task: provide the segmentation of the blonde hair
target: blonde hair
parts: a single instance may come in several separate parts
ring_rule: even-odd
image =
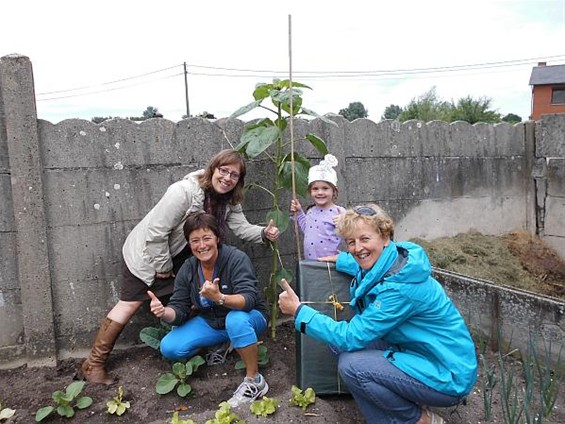
[[[394,223],[392,219],[382,208],[375,204],[368,204],[366,205],[358,206],[354,208],[348,209],[340,219],[336,227],[336,233],[345,239],[349,238],[357,228],[357,224],[359,220],[363,220],[372,227],[379,234],[384,238],[388,238],[392,240],[394,236]]]

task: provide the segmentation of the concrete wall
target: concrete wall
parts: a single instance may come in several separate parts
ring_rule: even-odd
[[[73,119],[54,124],[36,118],[31,62],[24,56],[4,56],[0,61],[0,257],[2,268],[0,275],[0,364],[51,364],[59,357],[84,354],[91,344],[101,320],[119,297],[121,246],[128,232],[158,200],[169,184],[193,170],[203,168],[211,156],[223,148],[237,145],[245,124],[238,120],[221,120],[214,123],[198,117],[174,123],[165,119],[153,119],[139,123],[126,120],[112,120],[96,125],[88,121]],[[318,162],[317,153],[300,138],[311,131],[325,139],[338,160],[339,204],[347,207],[375,201],[389,211],[397,223],[396,239],[449,236],[474,229],[486,234],[502,234],[519,228],[542,233],[565,255],[563,216],[563,172],[565,115],[554,115],[537,122],[498,125],[411,121],[401,124],[395,121],[373,122],[364,118],[351,123],[336,115],[337,128],[318,119],[310,122],[294,120],[296,148]],[[244,206],[249,222],[262,223],[270,206],[270,198],[259,189],[247,194]],[[261,281],[267,282],[270,269],[270,251],[262,245],[243,244],[232,237],[230,241],[247,251],[253,259]],[[118,342],[123,345],[136,342],[139,329],[154,321],[149,314],[138,314]],[[295,267],[296,247],[291,230],[280,240],[283,262],[292,271]],[[269,181],[272,173],[268,162],[249,161],[248,180]]]

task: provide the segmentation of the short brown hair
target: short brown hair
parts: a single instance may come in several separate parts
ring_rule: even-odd
[[[244,159],[239,152],[232,149],[224,149],[211,158],[203,174],[199,176],[199,183],[202,188],[206,190],[213,190],[212,179],[215,170],[220,167],[226,165],[239,165],[239,179],[235,187],[230,193],[230,205],[236,205],[242,203],[244,196],[243,191],[245,182],[246,166]]]
[[[190,244],[189,238],[191,233],[197,230],[202,229],[207,229],[211,230],[218,239],[218,245],[220,245],[221,241],[220,233],[216,218],[212,215],[201,211],[197,211],[188,215],[183,225],[183,232],[186,240]]]

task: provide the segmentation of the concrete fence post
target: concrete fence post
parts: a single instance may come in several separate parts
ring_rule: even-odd
[[[0,98],[3,103],[4,117],[8,148],[17,245],[18,277],[20,284],[26,353],[28,366],[56,366],[56,350],[53,314],[53,304],[49,261],[42,175],[43,175],[42,161],[38,133],[32,65],[28,57],[14,54],[0,58],[1,93]]]

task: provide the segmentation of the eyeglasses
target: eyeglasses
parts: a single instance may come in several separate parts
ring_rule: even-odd
[[[366,206],[360,206],[355,208],[354,207],[354,212],[362,216],[373,216],[377,214],[377,213],[373,208]]]
[[[230,171],[229,169],[222,167],[218,167],[217,169],[222,177],[226,177],[229,176],[232,181],[238,181],[240,177],[240,175],[238,172]]]

